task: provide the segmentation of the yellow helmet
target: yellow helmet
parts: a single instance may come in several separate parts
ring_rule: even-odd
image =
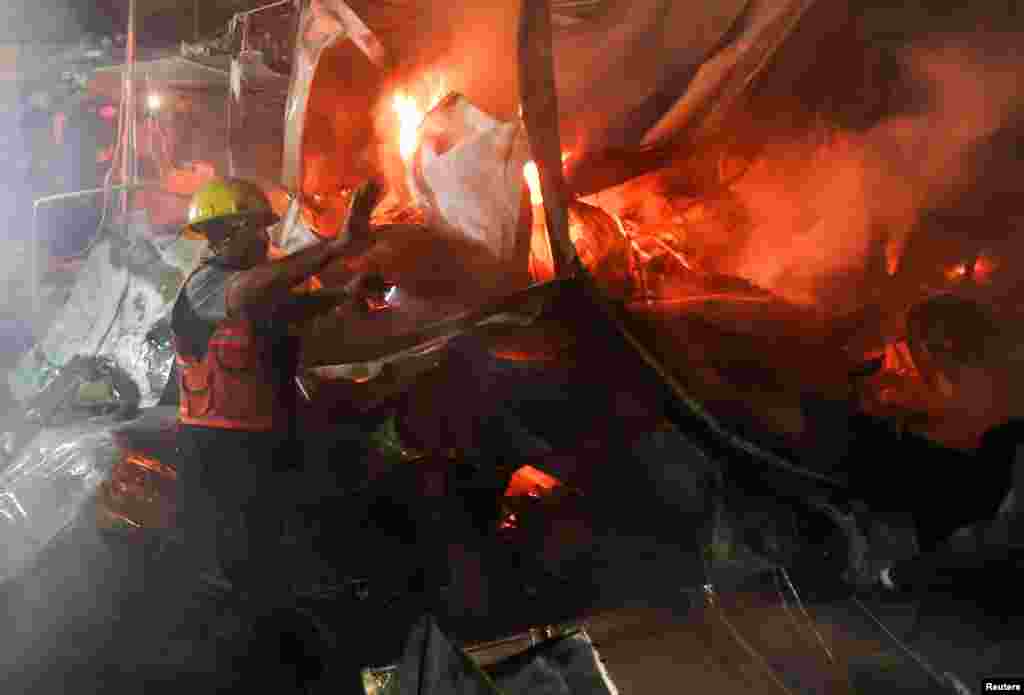
[[[260,187],[253,183],[240,179],[216,179],[207,183],[194,194],[189,205],[187,223],[184,229],[185,237],[215,241],[224,238],[242,226],[268,226],[280,219],[273,211],[268,197]]]

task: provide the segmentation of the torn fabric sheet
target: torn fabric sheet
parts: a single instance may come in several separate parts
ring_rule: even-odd
[[[428,225],[482,244],[512,273],[518,272],[525,284],[529,250],[528,209],[523,204],[525,182],[521,173],[529,154],[518,122],[499,122],[479,110],[460,95],[451,95],[440,103],[427,117],[421,128],[422,142],[415,155],[411,181],[411,187],[419,205],[426,212]]]

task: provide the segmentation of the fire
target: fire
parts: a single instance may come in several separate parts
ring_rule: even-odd
[[[414,98],[402,92],[397,92],[393,98],[392,107],[399,121],[399,151],[402,158],[407,164],[417,148],[419,127],[426,114],[421,110]]]
[[[914,360],[910,352],[906,341],[900,341],[896,343],[887,345],[884,352],[884,359],[883,370],[908,377],[919,377],[920,375]]]
[[[952,282],[956,282],[962,280],[967,274],[967,265],[964,263],[959,263],[947,269],[945,274],[947,279]]]
[[[541,187],[538,168],[534,161],[527,161],[523,168],[523,174],[528,186],[530,193],[531,205],[535,207],[543,205],[543,196],[541,191]],[[563,165],[571,158],[571,153],[567,152],[563,152],[561,157]]]
[[[992,282],[994,272],[998,270],[1000,263],[998,259],[987,252],[979,255],[973,261],[957,263],[944,269],[944,274],[947,280],[952,283],[958,283],[970,277],[975,282],[986,285]]]
[[[447,93],[445,82],[443,78],[437,80],[422,108],[419,100],[408,91],[399,90],[394,93],[392,100],[392,109],[398,120],[398,136],[399,152],[403,161],[408,164],[418,147],[420,136],[420,128],[427,114],[437,106]]]
[[[904,236],[895,236],[886,241],[885,250],[887,272],[889,276],[894,276],[898,271],[904,247],[906,240]]]
[[[981,254],[977,259],[974,266],[974,279],[981,284],[987,284],[991,283],[993,274],[999,267],[999,261],[995,257],[985,254]]]
[[[531,205],[535,207],[543,205],[543,199],[539,176],[539,171],[536,165],[533,161],[528,161],[524,166],[523,173],[530,192]]]

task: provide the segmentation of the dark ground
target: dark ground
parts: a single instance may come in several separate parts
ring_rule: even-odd
[[[123,561],[114,563],[112,554],[82,530],[78,539],[55,553],[11,607],[8,630],[16,626],[32,635],[23,652],[11,631],[5,638],[7,670],[4,692],[33,694],[151,692],[224,692],[229,685],[231,633],[237,625],[229,610],[219,616],[213,603],[198,604],[183,596],[176,574]],[[620,601],[619,609],[596,611],[587,627],[621,693],[662,692],[670,683],[673,692],[782,692],[769,681],[765,667],[736,643],[714,610],[704,608],[692,577],[698,570],[677,554],[675,559],[662,554],[644,573],[655,571],[679,581],[679,599],[672,608],[650,597]],[[719,597],[725,613],[745,640],[758,650],[794,693],[834,693],[939,692],[850,601],[810,607],[815,623],[837,662],[833,666],[792,602],[788,613],[775,593],[749,590],[724,592]],[[962,612],[951,611],[945,616],[930,614],[917,624],[922,633],[913,644],[944,670],[956,671],[971,688],[982,675],[1003,672],[1020,662],[1020,644],[993,644],[962,620]],[[380,665],[396,657],[415,607],[394,605],[387,611],[361,607],[359,601],[344,599],[333,607],[338,613],[332,625],[338,639],[332,662]],[[916,620],[914,606],[871,606],[896,634],[906,638]],[[165,634],[185,616],[207,622],[223,636],[202,637],[193,629],[172,640]],[[631,584],[638,581],[635,552],[620,549],[618,566]],[[493,625],[525,605],[494,605],[485,620]],[[570,588],[525,602],[545,603],[552,598],[564,608],[574,602]],[[329,674],[313,692],[339,692],[338,674]],[[847,689],[851,676],[860,690]]]

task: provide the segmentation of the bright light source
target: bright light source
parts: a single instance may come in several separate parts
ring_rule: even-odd
[[[441,78],[433,78],[433,88],[429,97],[421,106],[421,102],[409,92],[401,90],[395,92],[392,98],[392,108],[398,120],[398,138],[399,152],[403,161],[408,164],[413,156],[419,144],[420,134],[420,128],[427,114],[435,108],[448,93],[445,80]]]
[[[540,182],[539,171],[536,165],[533,161],[529,161],[524,165],[523,172],[530,192],[531,206],[538,206],[543,205],[543,199]]]
[[[161,95],[154,93],[148,95],[147,100],[147,106],[150,111],[156,111],[160,109],[163,103]]]
[[[543,199],[538,168],[533,161],[529,161],[524,164],[523,173],[530,191],[531,205],[536,206],[543,205]],[[571,153],[567,152],[563,152],[561,156],[563,165],[569,160]]]

